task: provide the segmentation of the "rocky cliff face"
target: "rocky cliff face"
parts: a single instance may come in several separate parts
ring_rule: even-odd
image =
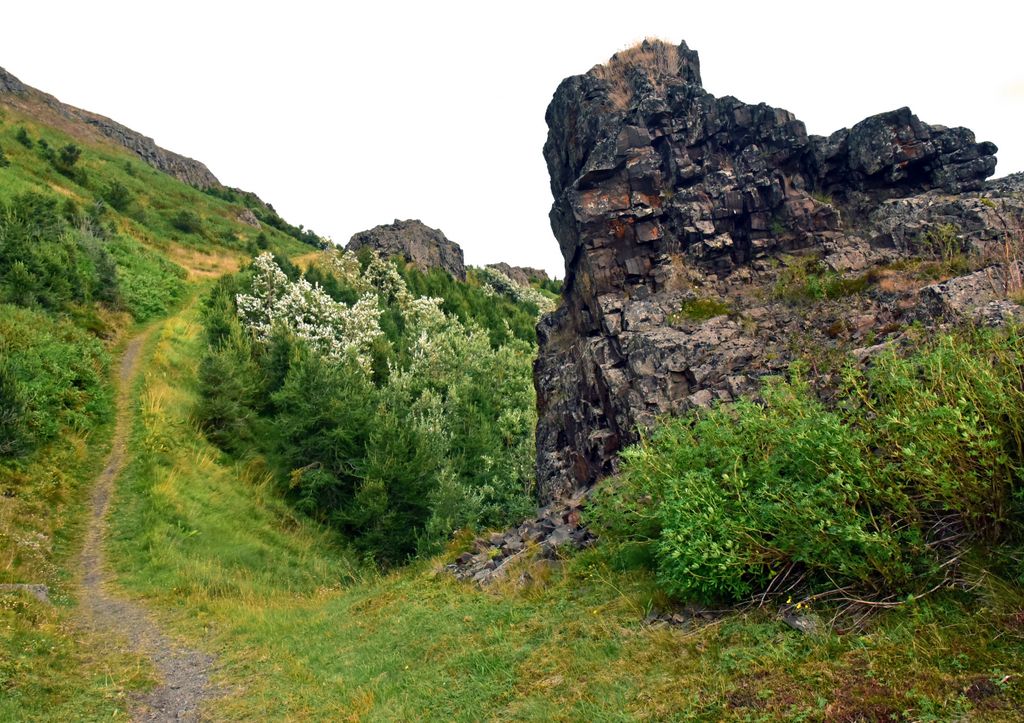
[[[545,503],[616,471],[616,453],[659,417],[756,391],[758,377],[782,370],[795,357],[835,351],[866,359],[878,347],[901,339],[910,321],[937,323],[954,315],[998,320],[1021,309],[1006,298],[1020,281],[1016,251],[1024,209],[1024,179],[985,184],[995,167],[995,145],[976,142],[970,130],[924,124],[906,108],[874,116],[825,138],[807,135],[804,124],[786,110],[709,95],[701,86],[698,54],[687,47],[647,41],[586,73],[561,82],[547,110],[548,138],[544,148],[554,201],[549,218],[565,259],[563,302],[539,327],[540,351],[534,374],[538,396],[538,489]]]
[[[401,221],[396,219],[392,224],[376,226],[372,229],[354,234],[346,246],[348,251],[357,251],[362,248],[369,247],[385,257],[400,256],[424,272],[437,267],[443,269],[453,277],[462,281],[466,279],[463,251],[459,245],[451,241],[439,230],[428,227],[419,220],[409,220]]]
[[[169,151],[158,146],[153,139],[130,129],[110,119],[63,103],[54,97],[25,85],[4,69],[0,68],[0,100],[16,105],[39,104],[47,107],[63,119],[85,123],[101,135],[123,146],[137,155],[145,162],[155,168],[197,188],[204,189],[220,185],[218,180],[203,163]]]

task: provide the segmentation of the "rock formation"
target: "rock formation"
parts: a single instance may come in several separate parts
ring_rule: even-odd
[[[428,227],[419,220],[407,220],[401,221],[396,219],[393,224],[376,226],[372,229],[354,234],[345,248],[353,252],[365,247],[369,247],[385,257],[400,256],[424,272],[434,268],[440,268],[458,280],[465,281],[466,277],[463,252],[459,245],[451,241],[439,230]]]
[[[758,377],[783,370],[794,357],[834,350],[862,359],[900,337],[911,320],[938,323],[951,316],[1004,318],[1021,310],[1005,297],[1020,280],[1017,252],[1024,209],[1024,178],[985,184],[995,167],[995,145],[976,142],[970,130],[924,124],[906,108],[874,116],[825,138],[810,135],[789,111],[710,95],[701,86],[698,54],[687,47],[647,41],[586,73],[562,81],[547,110],[548,136],[544,149],[554,201],[549,218],[566,263],[562,306],[539,324],[540,353],[534,372],[538,398],[537,472],[540,499],[547,504],[616,471],[616,454],[659,417],[756,391]],[[955,272],[954,257],[987,279],[942,280]]]
[[[106,117],[65,104],[52,96],[27,86],[4,69],[0,67],[0,100],[16,106],[45,106],[60,118],[85,123],[101,135],[121,145],[136,154],[145,162],[155,168],[197,188],[205,189],[221,185],[218,180],[203,163],[169,151],[158,146],[153,139],[126,127]]]
[[[541,281],[548,281],[549,277],[547,273],[541,269],[531,267],[513,266],[504,262],[500,262],[486,265],[489,268],[494,269],[502,273],[518,285],[523,286],[529,286],[532,278]]]

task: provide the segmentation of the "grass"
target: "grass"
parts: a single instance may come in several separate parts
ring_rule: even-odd
[[[185,184],[147,165],[136,156],[117,146],[82,134],[73,123],[60,128],[41,122],[24,110],[4,107],[4,120],[0,124],[0,142],[11,165],[0,169],[0,201],[30,191],[59,195],[85,209],[93,205],[114,182],[126,188],[131,200],[122,213],[108,207],[107,214],[119,231],[158,251],[179,247],[209,251],[211,245],[234,250],[236,255],[252,254],[257,234],[264,233],[271,245],[290,255],[310,250],[308,246],[269,226],[259,230],[237,221],[243,206],[217,198]],[[74,142],[84,150],[76,168],[84,171],[85,185],[58,172],[50,162],[40,156],[38,147],[27,148],[16,141],[19,128],[25,128],[32,140],[44,138],[53,149]],[[178,214],[185,210],[199,218],[201,233],[182,231],[173,224]]]
[[[200,351],[199,326],[192,310],[168,323],[153,341],[148,369],[139,384],[140,414],[131,446],[134,459],[121,484],[112,519],[111,552],[121,582],[133,595],[145,599],[173,629],[218,657],[218,679],[228,692],[205,711],[212,719],[369,720],[650,720],[654,719],[811,720],[899,719],[942,720],[969,714],[972,720],[1011,720],[1024,702],[1021,683],[1024,622],[1014,623],[1022,602],[1018,592],[987,587],[975,596],[952,594],[889,613],[865,629],[808,636],[794,632],[767,611],[737,613],[688,629],[651,627],[641,623],[651,604],[665,604],[646,573],[620,570],[612,549],[600,547],[567,560],[562,569],[535,575],[545,582],[518,587],[514,575],[497,589],[481,591],[438,572],[446,557],[428,560],[383,577],[359,565],[337,539],[293,513],[274,495],[260,459],[235,464],[215,453],[188,418],[195,399],[194,368]]]
[[[852,277],[847,277],[827,268],[817,257],[788,257],[787,265],[781,270],[772,289],[772,296],[777,299],[799,305],[827,299],[838,299],[862,293],[866,291],[879,280],[878,273],[874,270]]]
[[[678,323],[683,320],[701,322],[719,316],[731,314],[735,311],[728,302],[714,298],[695,298],[684,301],[681,305],[680,309],[669,317],[670,323]]]
[[[609,100],[616,109],[626,110],[634,100],[635,90],[629,78],[633,69],[640,69],[645,73],[649,81],[660,91],[664,90],[662,78],[666,76],[674,77],[678,75],[680,70],[679,46],[654,38],[649,38],[614,54],[606,63],[597,66],[590,72],[607,83]]]
[[[122,652],[107,639],[97,639],[73,622],[77,619],[72,560],[80,546],[91,484],[109,451],[112,379],[101,368],[135,321],[161,318],[180,306],[189,293],[189,284],[236,269],[255,247],[258,231],[236,220],[241,207],[198,191],[151,168],[126,150],[96,137],[82,125],[46,115],[45,109],[5,107],[0,108],[0,144],[10,164],[0,168],[0,202],[31,191],[56,198],[86,212],[116,183],[124,187],[129,200],[120,211],[108,207],[100,218],[108,233],[102,242],[115,260],[125,311],[96,304],[73,304],[59,313],[5,306],[0,311],[0,353],[10,353],[36,422],[59,427],[42,433],[40,446],[22,459],[0,461],[0,583],[47,584],[52,607],[21,593],[0,593],[0,720],[103,720],[126,716],[128,693],[153,682],[146,662]],[[34,142],[43,136],[53,149],[75,142],[83,151],[73,178],[60,173],[39,154],[38,143],[29,149],[15,139],[22,127]],[[81,388],[80,379],[68,380],[67,370],[94,357],[101,377],[97,390]],[[202,219],[202,234],[180,232],[171,225],[175,210],[189,208]],[[274,229],[265,228],[267,244],[285,253],[308,251],[309,247]],[[88,410],[67,401],[86,392],[95,396]],[[75,413],[59,416],[56,410],[61,404]]]
[[[101,400],[100,416],[105,420],[82,430],[64,430],[62,436],[40,448],[16,466],[0,465],[0,582],[47,584],[52,605],[46,605],[23,593],[0,595],[0,721],[76,719],[81,720],[109,719],[124,714],[128,691],[151,683],[148,667],[138,658],[118,650],[73,624],[75,602],[71,560],[78,548],[84,527],[91,483],[102,467],[107,453],[112,429],[110,395]],[[35,322],[43,331],[54,323],[43,318]],[[112,381],[107,377],[105,386],[112,388]]]

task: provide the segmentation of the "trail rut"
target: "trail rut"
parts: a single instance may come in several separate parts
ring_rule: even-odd
[[[132,651],[149,658],[158,672],[162,682],[154,689],[136,700],[131,712],[134,721],[198,721],[200,703],[215,694],[209,683],[214,658],[204,653],[185,647],[166,635],[142,606],[123,598],[113,591],[112,576],[105,564],[104,544],[109,506],[116,482],[125,466],[127,443],[132,421],[132,383],[138,371],[141,350],[149,333],[145,332],[131,339],[124,351],[117,380],[116,423],[112,447],[105,467],[94,484],[86,534],[79,562],[81,609],[88,627],[104,637],[125,638]]]

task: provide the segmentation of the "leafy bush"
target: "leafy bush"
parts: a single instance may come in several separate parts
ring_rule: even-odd
[[[181,209],[171,217],[170,222],[174,228],[185,233],[200,234],[203,229],[203,223],[201,217],[195,212],[188,209]]]
[[[877,280],[875,273],[871,272],[853,277],[846,277],[830,269],[816,257],[800,257],[792,260],[780,273],[773,287],[773,295],[777,298],[794,303],[803,303],[828,299],[836,299],[860,293]]]
[[[10,166],[10,162],[5,153],[4,152],[2,147],[0,147],[0,168],[5,168]]]
[[[811,590],[844,585],[887,594],[911,591],[942,579],[944,564],[959,554],[968,540],[991,544],[1020,536],[1024,510],[1021,481],[1024,468],[1024,336],[1015,330],[941,337],[910,357],[887,353],[868,371],[848,370],[834,406],[826,407],[799,376],[766,384],[763,403],[744,401],[664,423],[650,438],[623,453],[624,475],[600,491],[593,515],[610,537],[652,554],[663,589],[681,598],[737,600],[767,589],[776,575],[799,572]]]
[[[682,320],[703,321],[722,315],[731,314],[733,310],[732,306],[723,300],[714,298],[695,298],[683,302],[677,312],[670,317],[670,321]]]
[[[106,378],[109,359],[100,341],[64,320],[56,320],[42,312],[0,304],[0,386],[0,414],[5,418],[0,423],[0,435],[15,451],[23,453],[38,445],[54,439],[65,429],[87,430],[109,415],[111,398]],[[17,432],[4,428],[4,422],[19,419]]]
[[[19,127],[14,138],[26,148],[32,148],[34,144],[26,129],[23,127]]]
[[[302,277],[279,268],[268,253],[255,261],[251,276],[218,284],[207,303],[203,320],[211,346],[200,372],[204,401],[196,413],[211,440],[230,451],[243,452],[248,443],[277,458],[291,479],[286,492],[303,511],[345,532],[362,549],[383,564],[399,564],[414,554],[435,551],[457,527],[508,523],[521,517],[532,507],[533,426],[532,345],[515,339],[495,347],[488,332],[444,313],[442,300],[412,296],[402,274],[392,263],[372,256],[362,264],[349,253],[326,254]]]
[[[116,301],[118,294],[112,261],[106,249],[89,233],[73,231],[59,212],[57,199],[30,193],[16,197],[10,204],[0,205],[0,300],[24,306],[41,306],[52,309],[61,309],[73,302],[84,303],[95,300]]]
[[[26,432],[26,417],[27,411],[23,392],[16,377],[10,368],[9,362],[6,356],[0,356],[0,458],[17,457],[25,451],[29,443]]]
[[[126,211],[133,199],[131,192],[125,185],[116,180],[112,180],[104,189],[102,193],[102,197],[111,207],[120,212]]]
[[[129,312],[136,321],[145,321],[159,317],[173,310],[186,296],[186,273],[183,269],[159,254],[144,247],[133,239],[123,236],[114,236],[105,246],[116,264],[116,278],[119,305]]]

